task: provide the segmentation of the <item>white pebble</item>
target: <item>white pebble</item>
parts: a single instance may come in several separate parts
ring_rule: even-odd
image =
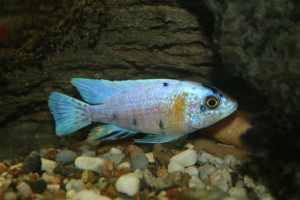
[[[9,192],[5,193],[5,194],[3,198],[3,200],[17,200],[17,194],[13,192]]]
[[[173,161],[171,161],[168,166],[168,172],[170,173],[178,171],[183,172],[185,169],[185,167],[180,163]]]
[[[188,148],[189,149],[194,149],[194,145],[190,143],[187,143],[184,147]]]
[[[120,164],[119,164],[117,168],[119,170],[127,168],[131,168],[131,164],[128,162],[124,162]]]
[[[96,157],[85,157],[81,156],[77,158],[76,158],[75,162],[75,166],[80,169],[84,170],[88,170],[93,171],[99,173],[101,173],[102,169],[103,164],[104,166],[105,161],[104,159]]]
[[[173,156],[170,160],[170,162],[175,161],[181,164],[186,167],[191,166],[195,164],[197,160],[197,152],[195,150],[189,149],[187,150],[186,150],[177,154],[178,155]]]
[[[147,158],[149,162],[150,163],[154,163],[155,161],[153,152],[148,152],[150,153],[146,153],[145,155]]]
[[[71,190],[75,190],[77,192],[82,191],[85,187],[85,185],[82,179],[77,179],[79,180],[73,179],[71,179],[66,185],[66,187],[65,185],[67,191]]]
[[[135,175],[132,173],[127,173],[129,174],[122,175],[117,181],[115,185],[118,192],[126,194],[129,196],[133,196],[139,191],[140,185],[140,179]]]
[[[74,195],[72,199],[75,200],[110,200],[112,199],[106,196],[103,196],[91,190],[84,190]]]
[[[208,153],[203,151],[200,151],[198,154],[198,162],[201,166],[202,165],[206,163],[211,163],[215,165],[216,166],[221,166],[225,163],[224,162],[223,160]]]
[[[189,166],[191,167],[187,167],[184,171],[184,172],[190,174],[188,175],[192,176],[194,175],[199,176],[199,173],[197,167],[193,166]]]
[[[120,154],[123,152],[119,149],[114,147],[112,147],[110,151],[111,154]]]
[[[52,183],[54,181],[55,177],[54,175],[47,172],[45,172],[42,176],[41,178],[47,183]]]
[[[60,185],[58,184],[48,184],[47,186],[47,190],[52,191],[50,192],[55,192],[59,190],[60,189]]]
[[[41,168],[42,170],[47,172],[49,173],[53,173],[54,169],[56,168],[57,164],[56,162],[48,159],[42,158],[41,157],[42,164]]]
[[[21,183],[17,186],[17,189],[20,195],[23,199],[26,199],[30,197],[32,193],[32,191],[30,187],[27,183],[23,182]]]
[[[190,188],[205,188],[205,185],[202,181],[198,176],[194,175],[195,176],[192,176],[188,183]]]
[[[135,176],[141,179],[142,179],[143,175],[143,172],[139,169],[137,169],[133,172]]]
[[[76,195],[76,191],[74,190],[70,190],[68,191],[67,191],[66,195],[67,199],[74,199],[72,198]]]

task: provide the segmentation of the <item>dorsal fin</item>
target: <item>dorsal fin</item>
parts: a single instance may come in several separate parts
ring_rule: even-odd
[[[91,104],[98,104],[102,103],[107,100],[114,97],[126,92],[156,85],[163,85],[168,86],[169,84],[180,83],[176,80],[166,79],[157,79],[135,80],[118,81],[100,80],[95,79],[77,78],[72,78],[71,82],[77,89],[85,101]]]

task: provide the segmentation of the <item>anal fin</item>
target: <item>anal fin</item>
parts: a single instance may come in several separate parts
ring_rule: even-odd
[[[116,126],[112,125],[103,125],[101,126],[97,126],[94,128],[92,130],[88,137],[88,140],[96,140],[107,141],[119,139],[131,136],[137,133],[138,132],[122,129]]]
[[[145,138],[137,139],[136,137],[135,142],[138,143],[160,143],[171,142],[181,138],[182,137],[184,137],[184,135],[174,134],[175,135],[169,134],[162,134],[158,135],[152,134],[150,134],[144,137]]]

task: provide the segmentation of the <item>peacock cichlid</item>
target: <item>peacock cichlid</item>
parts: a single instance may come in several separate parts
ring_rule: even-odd
[[[75,99],[66,95],[55,92],[51,93],[48,103],[55,120],[56,126],[56,135],[62,136],[68,135],[94,122],[104,123],[108,124],[95,127],[90,133],[89,138],[93,140],[100,140],[105,141],[128,137],[140,133],[138,132],[147,133],[147,136],[141,139],[135,139],[136,142],[143,143],[160,143],[173,141],[185,136],[189,133],[209,126],[223,119],[235,111],[238,107],[237,102],[216,88],[211,87],[195,82],[165,79],[134,80],[114,81],[79,78],[74,78],[71,82],[78,90],[82,97],[87,103]]]

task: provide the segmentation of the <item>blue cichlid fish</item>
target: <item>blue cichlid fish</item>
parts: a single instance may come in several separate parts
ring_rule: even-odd
[[[93,129],[89,136],[90,139],[103,141],[112,140],[123,138],[137,134],[138,132],[147,133],[147,136],[141,139],[135,139],[136,142],[143,143],[156,143],[169,142],[180,138],[192,132],[209,126],[221,120],[234,112],[237,108],[237,102],[225,94],[215,88],[210,87],[200,83],[185,81],[166,79],[133,80],[121,81],[100,80],[80,78],[74,78],[71,82],[77,89],[83,98],[87,103],[75,99],[60,93],[54,92],[50,95],[48,103],[56,123],[56,135],[61,136],[68,135],[94,122],[106,123],[107,125],[98,126]]]

